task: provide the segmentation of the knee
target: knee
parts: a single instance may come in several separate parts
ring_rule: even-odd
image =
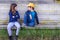
[[[7,26],[7,31],[9,28],[9,26]]]
[[[29,23],[31,24],[28,25],[34,27],[36,25],[34,24]]]
[[[20,29],[20,26],[18,26],[17,29]]]
[[[10,30],[11,29],[8,25],[7,28],[7,30]]]

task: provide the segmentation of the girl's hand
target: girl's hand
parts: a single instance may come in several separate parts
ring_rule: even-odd
[[[18,19],[19,24],[20,23],[20,19]]]

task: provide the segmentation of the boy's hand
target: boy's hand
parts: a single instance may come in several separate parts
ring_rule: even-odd
[[[26,26],[23,22],[22,27]]]

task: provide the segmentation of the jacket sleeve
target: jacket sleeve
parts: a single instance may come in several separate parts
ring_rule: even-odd
[[[20,19],[20,16],[18,11],[17,10],[18,17],[16,18]]]
[[[9,14],[9,18],[12,18],[12,15],[10,11]]]
[[[9,12],[9,16],[10,20],[12,20],[12,16],[11,12]]]
[[[27,24],[27,14],[26,13],[28,12],[25,12],[24,17],[24,24]]]
[[[38,15],[37,17],[37,12],[35,12],[36,23],[39,24]]]

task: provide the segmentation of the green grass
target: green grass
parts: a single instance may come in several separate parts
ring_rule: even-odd
[[[56,40],[54,39],[58,40],[57,39],[59,40],[60,36],[60,29],[28,29],[22,28],[24,29],[20,30],[19,35],[19,39],[22,40]],[[0,37],[2,40],[5,39],[3,40],[8,39],[7,29],[6,31],[6,29],[2,29],[1,31],[0,29]]]

